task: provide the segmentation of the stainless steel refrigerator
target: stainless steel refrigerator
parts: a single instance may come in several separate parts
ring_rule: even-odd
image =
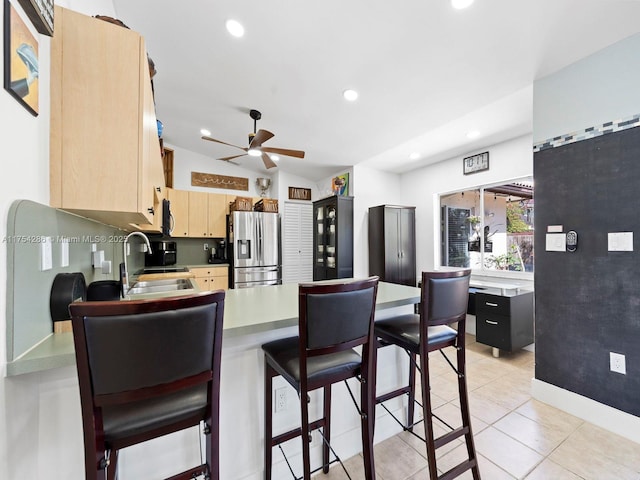
[[[280,237],[280,231],[279,214],[267,212],[243,212],[235,211],[229,216],[228,243],[230,248],[229,257],[231,261],[230,275],[232,288],[245,288],[257,286],[276,285],[281,284]]]

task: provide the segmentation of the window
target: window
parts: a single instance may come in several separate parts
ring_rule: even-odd
[[[464,267],[487,271],[502,271],[533,272],[534,246],[534,233],[533,224],[534,218],[533,179],[530,177],[503,184],[482,186],[478,188],[440,195],[441,219],[441,262],[443,266]]]

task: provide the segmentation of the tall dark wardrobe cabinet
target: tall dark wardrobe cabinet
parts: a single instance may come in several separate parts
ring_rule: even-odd
[[[415,207],[388,205],[382,205],[369,208],[368,236],[369,250],[369,275],[379,275],[381,281],[416,286],[417,281],[416,272],[415,212]]]
[[[345,196],[332,196],[313,202],[314,236],[314,260],[313,277],[314,281],[353,277],[353,197]]]

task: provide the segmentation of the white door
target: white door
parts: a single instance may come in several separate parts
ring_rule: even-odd
[[[313,244],[313,207],[311,203],[302,203],[285,201],[282,219],[282,283],[293,283],[308,282],[313,280],[313,260],[312,256]]]

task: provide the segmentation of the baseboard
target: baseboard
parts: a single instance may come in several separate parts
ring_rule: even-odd
[[[640,444],[640,418],[572,392],[534,378],[531,385],[532,396],[537,400],[550,405],[602,428]]]

